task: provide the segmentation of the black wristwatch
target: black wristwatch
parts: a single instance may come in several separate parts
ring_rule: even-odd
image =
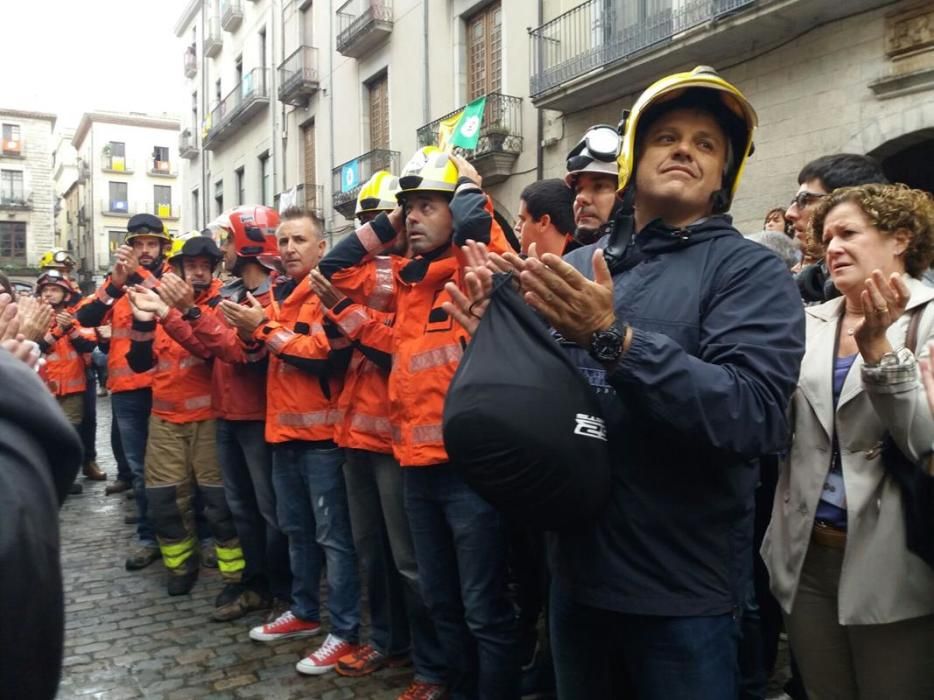
[[[623,353],[626,330],[618,321],[606,329],[594,332],[591,337],[591,347],[589,351],[590,355],[599,362],[605,364],[615,363]]]
[[[196,305],[189,308],[182,316],[184,320],[191,321],[195,321],[199,319],[202,315],[202,309]]]

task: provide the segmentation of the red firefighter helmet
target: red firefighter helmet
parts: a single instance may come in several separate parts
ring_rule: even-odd
[[[48,269],[42,274],[38,278],[35,284],[35,292],[37,297],[41,290],[45,286],[51,285],[60,287],[66,292],[66,301],[75,291],[73,286],[60,270],[54,269]]]
[[[241,206],[229,213],[230,231],[229,243],[233,245],[238,258],[254,258],[263,265],[274,269],[274,262],[279,258],[276,231],[280,223],[280,216],[275,209],[264,206]]]

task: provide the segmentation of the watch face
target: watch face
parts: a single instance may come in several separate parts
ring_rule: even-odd
[[[622,352],[623,340],[623,335],[617,327],[614,326],[609,329],[603,331],[599,331],[593,334],[591,351],[594,357],[600,361],[604,362],[616,360]]]

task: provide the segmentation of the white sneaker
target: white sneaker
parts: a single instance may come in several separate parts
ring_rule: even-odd
[[[251,629],[249,635],[252,640],[264,642],[268,642],[292,638],[313,636],[318,634],[321,629],[319,622],[305,621],[298,618],[288,609],[272,622]]]
[[[300,673],[308,675],[321,675],[335,668],[339,659],[353,651],[356,646],[331,634],[330,633],[320,648],[296,664],[296,670]]]

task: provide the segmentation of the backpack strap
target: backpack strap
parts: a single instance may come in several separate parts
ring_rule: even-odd
[[[918,334],[921,318],[925,309],[928,304],[924,304],[917,307],[911,311],[909,322],[906,335],[906,343],[905,347],[912,351],[915,355],[919,354],[917,346]]]

